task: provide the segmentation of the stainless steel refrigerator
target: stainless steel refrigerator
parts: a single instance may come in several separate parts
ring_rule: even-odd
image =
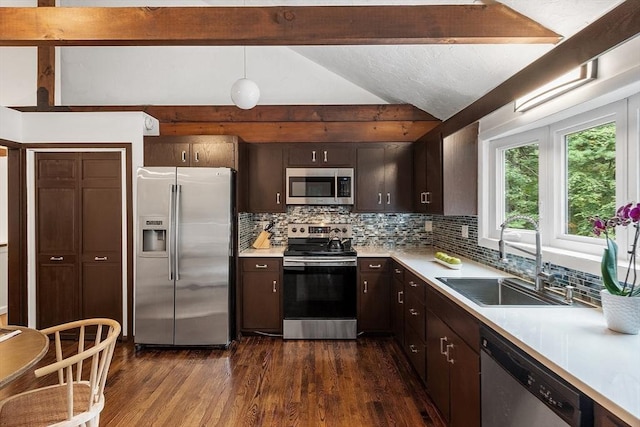
[[[226,168],[143,167],[137,170],[137,244],[135,294],[135,344],[142,345],[192,346],[199,345],[228,345],[233,332],[233,291],[232,287],[235,255],[235,223],[233,193],[234,171]]]

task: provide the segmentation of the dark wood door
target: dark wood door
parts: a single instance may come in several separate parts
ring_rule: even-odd
[[[426,212],[434,214],[442,214],[444,210],[443,199],[443,180],[442,165],[443,159],[442,144],[442,140],[426,141],[426,173],[427,195]]]
[[[359,297],[358,330],[365,332],[379,332],[388,333],[390,330],[390,298],[391,294],[390,287],[389,278],[386,273],[380,273],[372,272],[370,273],[361,273],[359,284]]]
[[[353,167],[354,163],[353,159],[354,155],[354,149],[348,146],[328,145],[305,145],[301,147],[293,147],[288,149],[288,165],[294,167]]]
[[[414,190],[413,195],[413,207],[415,212],[425,212],[426,210],[425,198],[427,190],[426,173],[427,175],[426,166],[426,143],[422,141],[413,144],[413,166],[414,170],[413,185]]]
[[[36,297],[37,327],[42,328],[82,318],[104,316],[122,322],[122,239],[121,166],[120,153],[107,152],[93,153],[37,153],[35,158],[36,166],[36,247],[38,263],[36,273]]]
[[[279,272],[254,272],[244,271],[242,277],[242,329],[249,331],[257,331],[280,332],[282,325],[280,305],[280,295],[281,291],[280,276]]]
[[[233,143],[217,142],[211,142],[209,143],[195,143],[191,144],[191,153],[190,158],[192,167],[220,167],[237,168],[234,153],[235,155],[235,148]]]
[[[248,150],[249,166],[248,165],[249,185],[249,190],[248,207],[250,212],[264,212],[268,213],[285,212],[286,208],[284,194],[283,157],[283,150],[280,145],[266,144],[251,144]]]
[[[411,212],[413,209],[413,200],[412,196],[413,180],[412,170],[413,170],[412,148],[410,144],[393,144],[385,147],[385,157],[384,180],[385,184],[384,197],[385,211],[390,212]]]
[[[447,341],[451,336],[451,331],[441,319],[429,310],[427,311],[426,372],[426,381],[429,394],[447,422],[450,418],[449,405],[449,364],[447,361],[446,356],[442,354],[441,350],[446,350]]]
[[[480,406],[481,408],[480,391],[480,364],[479,355],[475,352],[458,336],[454,332],[450,339],[452,346],[450,350],[450,355],[451,363],[449,364],[450,374],[449,384],[450,392],[450,427],[479,427],[481,421]]]
[[[404,292],[404,275],[403,277],[404,270],[395,262],[392,271],[393,292],[392,296],[393,300],[392,307],[392,331],[397,342],[402,346],[404,345],[404,301],[405,297]]]
[[[385,167],[385,152],[384,147],[364,147],[357,149],[356,170],[356,184],[355,193],[356,197],[355,206],[355,210],[359,212],[381,212],[385,209],[383,192],[384,194]]]
[[[119,153],[83,153],[81,160],[81,241],[82,265],[81,276],[82,314],[83,318],[98,317],[106,317],[122,322],[122,221],[121,161]]]
[[[144,145],[144,165],[152,167],[155,166],[168,166],[183,167],[190,166],[190,144],[187,142],[163,142],[156,139],[149,138],[145,138]]]
[[[36,248],[38,264],[36,271],[36,327],[40,329],[77,319],[80,317],[78,282],[79,230],[77,226],[79,218],[78,190],[79,182],[79,172],[78,155],[74,153],[37,153],[35,158],[36,202]]]

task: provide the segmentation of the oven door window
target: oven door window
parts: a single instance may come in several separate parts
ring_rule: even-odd
[[[356,318],[356,267],[314,267],[306,266],[304,267],[285,267],[284,276],[284,317],[290,319],[317,318],[321,319],[334,318]]]
[[[335,197],[335,181],[334,177],[289,177],[289,197]]]

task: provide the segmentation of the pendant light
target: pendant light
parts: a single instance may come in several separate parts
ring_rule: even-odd
[[[246,110],[251,109],[257,105],[260,97],[260,91],[258,85],[253,81],[246,78],[246,45],[243,49],[244,69],[244,77],[236,81],[231,88],[231,98],[235,105],[240,108]]]

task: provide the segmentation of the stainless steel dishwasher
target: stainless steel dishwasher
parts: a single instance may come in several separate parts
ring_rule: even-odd
[[[585,427],[593,425],[593,401],[502,337],[485,326],[481,331],[481,393],[482,427]]]

